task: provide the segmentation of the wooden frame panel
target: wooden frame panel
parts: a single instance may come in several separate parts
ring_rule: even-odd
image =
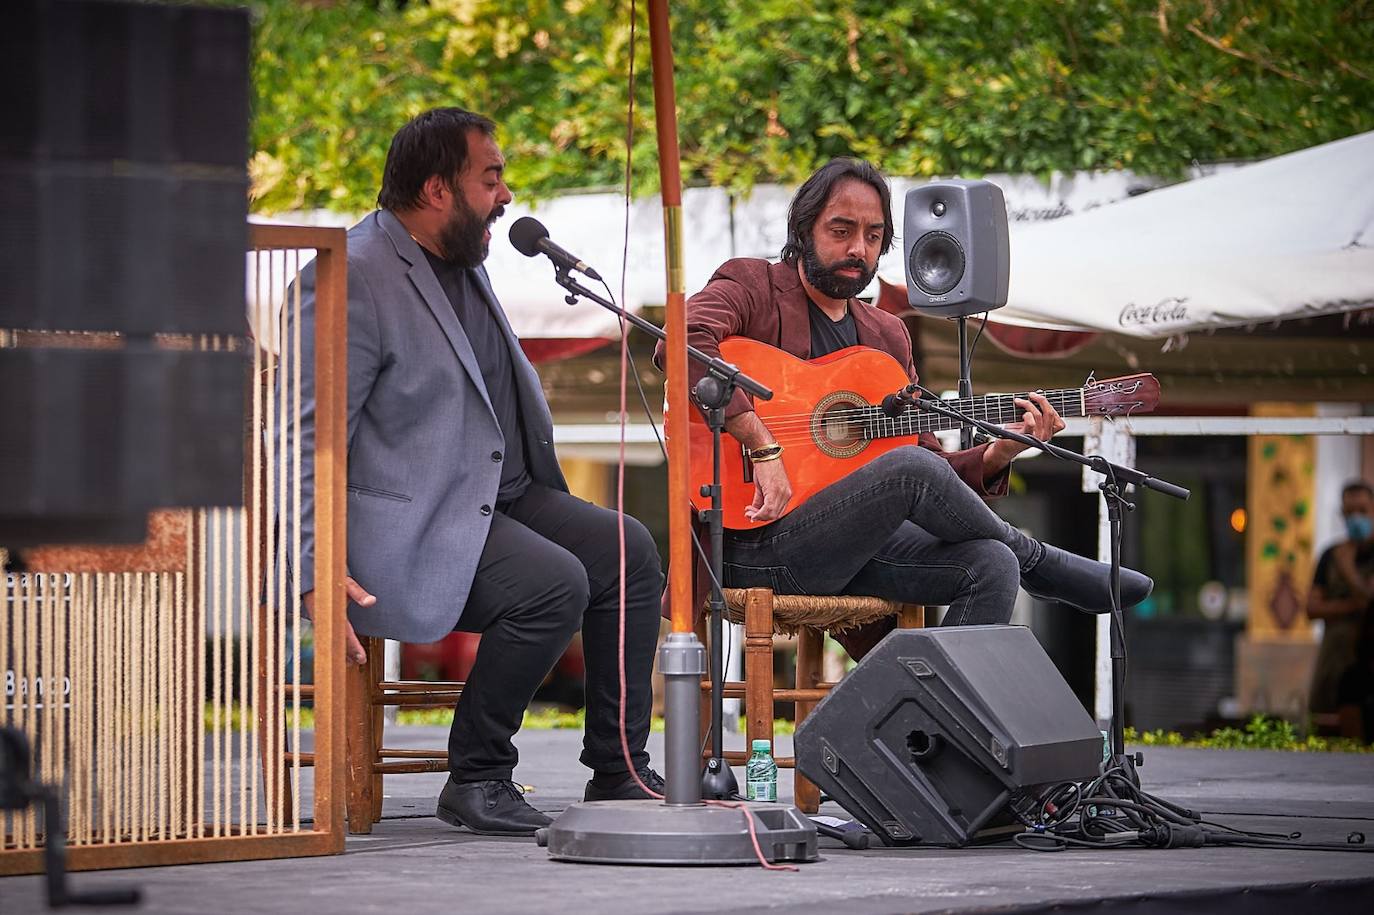
[[[19,605],[0,604],[0,655],[9,655],[7,628],[20,652],[12,661],[32,679],[81,669],[92,676],[72,684],[72,702],[104,709],[93,721],[63,719],[55,702],[0,711],[0,718],[29,731],[42,755],[36,778],[65,783],[69,822],[68,866],[76,870],[333,854],[344,848],[344,612],[347,353],[346,233],[343,229],[251,225],[250,248],[282,268],[282,294],[299,327],[301,249],[316,252],[315,345],[315,556],[316,574],[314,686],[300,685],[299,641],[288,647],[287,618],[299,639],[300,595],[257,601],[253,591],[260,572],[271,578],[271,554],[249,531],[267,534],[268,524],[242,508],[190,510],[184,567],[117,574],[70,577],[69,592],[49,591],[61,576],[46,575],[41,583],[0,584],[0,597],[22,594]],[[14,815],[11,833],[0,820],[0,875],[42,872],[42,835]],[[298,711],[301,698],[314,699],[314,752],[285,748],[289,702]],[[299,543],[300,488],[279,487],[279,551],[293,531]],[[300,373],[284,374],[277,393],[268,391],[266,411],[283,418],[301,403]],[[279,738],[285,766],[259,768],[258,735],[269,722]],[[274,316],[280,355],[293,367],[301,365],[300,334]],[[242,350],[244,338],[200,337],[159,341],[168,347]],[[305,767],[314,765],[314,808],[292,811],[289,799]],[[101,783],[90,747],[119,749],[115,775]],[[218,729],[206,729],[207,690],[213,690]],[[66,756],[65,741],[84,741],[85,755]],[[249,677],[249,656],[259,665],[266,656],[265,676]],[[256,466],[245,470],[256,486],[271,477]],[[285,679],[288,656],[298,662],[290,682]],[[252,438],[263,438],[255,411]],[[266,501],[252,512],[271,515]],[[265,409],[254,390],[253,411]],[[206,640],[214,644],[214,657],[207,660]],[[237,726],[220,716],[239,713]]]

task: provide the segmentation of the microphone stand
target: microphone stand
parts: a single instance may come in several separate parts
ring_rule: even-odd
[[[958,334],[959,360],[960,370],[957,389],[959,398],[973,398],[973,392],[971,377],[971,355],[967,333],[968,314],[957,316]],[[973,429],[967,425],[960,428],[960,449],[968,449],[974,444]],[[984,317],[985,323],[988,318]]]
[[[738,387],[762,400],[770,400],[774,394],[768,388],[741,372],[738,367],[689,346],[688,356],[705,366],[706,373],[693,388],[693,396],[705,412],[706,423],[712,434],[713,458],[712,482],[701,494],[710,497],[711,507],[701,512],[699,518],[707,524],[711,549],[710,560],[712,581],[709,603],[712,660],[711,671],[712,720],[711,725],[712,752],[701,778],[701,796],[718,800],[741,799],[738,783],[731,768],[725,763],[723,745],[723,689],[724,685],[723,622],[727,607],[722,590],[723,570],[722,440],[725,424],[725,409]],[[659,340],[666,340],[666,332],[652,323],[628,312],[581,285],[566,266],[558,265],[555,280],[570,293],[564,299],[572,306],[579,296],[593,301]]]
[[[1126,756],[1124,744],[1124,712],[1125,648],[1123,610],[1121,606],[1121,546],[1124,512],[1134,510],[1135,505],[1126,499],[1123,488],[1126,484],[1149,488],[1181,500],[1187,500],[1191,494],[1187,489],[1149,475],[1139,470],[1112,462],[1100,455],[1087,455],[1017,432],[1005,429],[950,406],[918,384],[897,394],[902,403],[955,420],[962,425],[973,427],[992,437],[1014,441],[1043,450],[1059,458],[1085,466],[1106,477],[1098,487],[1107,503],[1110,535],[1111,645],[1112,692],[1111,753],[1106,768],[1121,767],[1133,783],[1140,785],[1135,769],[1144,762],[1141,753]],[[918,390],[930,396],[924,398],[911,398],[911,390]]]
[[[712,507],[700,514],[711,527],[713,585],[711,602],[713,663],[712,682],[714,749],[705,777],[701,771],[700,696],[704,651],[694,631],[668,635],[658,656],[665,681],[665,785],[663,801],[580,802],[569,807],[549,826],[536,831],[536,838],[553,859],[609,864],[735,865],[753,863],[762,855],[770,860],[813,861],[817,859],[817,826],[794,806],[773,803],[739,802],[728,806],[703,802],[703,790],[716,797],[737,798],[734,774],[724,763],[722,747],[723,660],[722,633],[725,604],[721,590],[723,525],[720,476],[725,407],[738,387],[766,401],[773,393],[729,363],[688,346],[688,356],[707,367],[695,393],[706,411],[713,438],[713,482],[708,488]],[[593,301],[659,340],[667,339],[664,331],[583,287],[560,265],[555,279],[569,292],[567,300],[571,305],[580,297]]]

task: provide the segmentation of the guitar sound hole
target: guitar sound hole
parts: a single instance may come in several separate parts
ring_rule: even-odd
[[[813,439],[820,450],[830,456],[840,458],[852,457],[864,449],[870,440],[865,436],[864,421],[864,410],[870,406],[863,398],[852,392],[839,391],[831,393],[818,404],[812,416],[811,429]]]

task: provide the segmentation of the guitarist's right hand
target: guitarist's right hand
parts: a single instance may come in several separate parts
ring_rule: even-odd
[[[753,504],[744,511],[745,516],[756,522],[765,523],[775,520],[780,517],[792,497],[792,487],[782,460],[771,460],[753,464],[753,472],[756,488]]]

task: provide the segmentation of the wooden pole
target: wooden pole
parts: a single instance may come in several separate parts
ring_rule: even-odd
[[[670,560],[669,586],[672,632],[683,633],[692,632],[692,555],[688,490],[688,417],[685,312],[685,274],[683,254],[681,180],[668,0],[649,0],[649,24],[661,191],[664,213],[666,277],[666,322],[667,415]]]

